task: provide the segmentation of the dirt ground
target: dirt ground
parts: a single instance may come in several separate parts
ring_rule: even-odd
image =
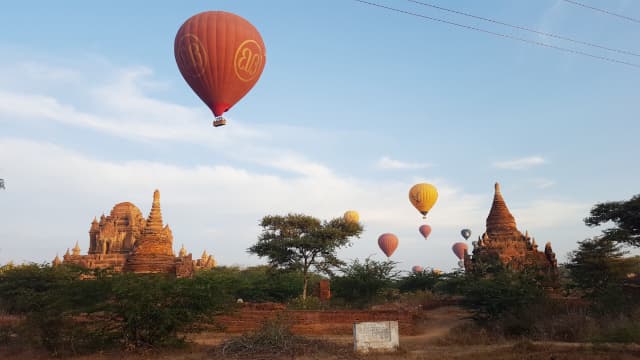
[[[419,335],[411,336],[400,336],[400,349],[397,353],[358,355],[352,352],[353,340],[351,336],[324,336],[315,338],[325,341],[325,346],[311,351],[304,355],[281,357],[265,354],[247,356],[240,359],[273,359],[282,360],[286,359],[311,360],[365,359],[388,360],[404,359],[417,360],[456,360],[461,359],[484,360],[602,360],[608,359],[615,360],[640,359],[640,345],[615,345],[538,342],[504,342],[488,345],[449,345],[446,338],[451,330],[468,322],[466,313],[461,308],[449,306],[426,311],[419,327]],[[223,333],[200,333],[189,336],[192,344],[186,348],[141,354],[120,352],[104,353],[73,357],[74,360],[198,360],[227,358],[214,351],[215,347],[231,336]],[[45,354],[36,352],[18,352],[0,348],[0,359],[31,360],[42,360],[51,358]]]

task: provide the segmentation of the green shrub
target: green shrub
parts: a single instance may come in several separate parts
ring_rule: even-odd
[[[599,332],[590,339],[592,342],[603,343],[636,343],[640,344],[640,324],[629,319],[620,319],[616,321],[611,321],[608,325],[603,327]]]
[[[257,266],[242,270],[236,267],[217,267],[207,271],[202,271],[197,273],[196,277],[207,279],[208,282],[217,284],[223,288],[235,298],[240,298],[247,302],[286,302],[297,297],[300,293],[303,282],[303,277],[301,273],[297,272],[287,272],[273,269],[267,266]],[[312,274],[310,278],[310,286],[314,286],[319,280],[317,275]]]
[[[129,274],[109,274],[102,271],[93,273],[93,279],[81,279],[90,274],[85,270],[67,266],[51,267],[47,265],[30,264],[4,269],[0,273],[0,311],[25,317],[20,327],[12,333],[43,347],[51,353],[58,355],[110,348],[118,344],[130,348],[149,347],[179,343],[178,333],[194,322],[202,321],[213,313],[223,310],[233,299],[223,287],[204,278],[178,279],[155,275],[141,276]]]
[[[424,272],[412,273],[407,276],[403,277],[398,281],[397,286],[401,292],[411,292],[427,290],[432,291],[437,283],[443,278],[443,274],[438,274],[431,271],[422,271]]]
[[[342,276],[334,276],[331,280],[331,284],[333,296],[339,302],[349,304],[354,307],[364,307],[373,303],[380,294],[386,289],[393,288],[399,272],[395,270],[395,263],[391,261],[378,261],[367,258],[362,262],[356,259],[346,266],[341,269]]]

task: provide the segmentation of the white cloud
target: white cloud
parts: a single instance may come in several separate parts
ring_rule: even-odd
[[[397,170],[418,169],[422,169],[427,168],[432,166],[431,164],[427,163],[406,162],[394,159],[387,156],[383,156],[378,160],[376,165],[378,169],[387,170]]]
[[[166,163],[134,160],[118,162],[97,160],[57,145],[17,139],[0,138],[0,160],[8,190],[1,192],[0,215],[4,225],[0,227],[0,262],[12,259],[47,260],[79,241],[84,250],[87,245],[87,230],[92,217],[108,211],[117,202],[132,201],[146,214],[149,210],[153,188],[160,188],[162,195],[163,217],[173,228],[177,249],[183,242],[191,252],[199,253],[205,248],[216,255],[222,264],[254,264],[262,261],[246,254],[245,249],[254,242],[259,232],[258,221],[263,215],[302,212],[326,219],[339,216],[347,209],[359,210],[366,230],[361,239],[356,240],[354,246],[341,252],[343,257],[352,258],[375,254],[379,256],[376,239],[381,232],[394,232],[401,238],[401,246],[393,259],[403,262],[403,267],[426,262],[433,266],[447,269],[455,265],[455,259],[450,253],[450,243],[460,240],[459,228],[471,227],[476,235],[482,232],[491,201],[490,191],[481,195],[467,193],[443,180],[429,180],[439,185],[440,197],[427,221],[435,228],[427,243],[418,236],[417,227],[424,221],[407,199],[406,191],[414,182],[374,181],[340,176],[324,166],[312,164],[290,177],[276,175],[267,170],[259,172],[233,166],[180,166]],[[549,200],[538,201],[514,211],[520,224],[524,224],[530,229],[553,227],[571,219],[579,219],[584,205]],[[296,159],[274,159],[288,169],[300,167]]]
[[[498,161],[493,163],[494,167],[502,169],[517,170],[521,170],[528,169],[532,167],[544,164],[547,162],[545,159],[540,156],[532,156],[512,160],[502,161]]]
[[[455,266],[456,260],[450,253],[451,242],[460,241],[459,228],[471,227],[476,235],[482,231],[491,200],[491,185],[483,195],[470,193],[446,180],[413,178],[403,181],[384,181],[340,173],[330,166],[319,162],[302,152],[279,140],[292,138],[301,143],[322,136],[324,146],[337,136],[333,133],[276,125],[260,128],[236,120],[222,132],[207,128],[203,131],[202,120],[209,121],[211,116],[203,107],[192,108],[151,96],[151,91],[163,88],[163,84],[154,81],[151,70],[141,67],[109,70],[103,78],[94,81],[79,71],[28,63],[30,80],[15,87],[10,78],[0,77],[0,120],[5,126],[20,122],[53,123],[66,130],[85,129],[146,144],[170,142],[172,147],[198,145],[213,159],[193,163],[149,160],[124,150],[115,160],[93,153],[92,145],[74,145],[75,150],[50,142],[39,142],[29,138],[0,137],[0,167],[8,189],[0,191],[0,263],[11,259],[40,261],[49,260],[77,242],[86,250],[88,225],[93,217],[109,211],[116,202],[131,201],[148,213],[153,188],[161,189],[164,217],[174,230],[176,250],[183,242],[196,255],[205,248],[216,255],[221,264],[255,264],[263,261],[247,255],[245,249],[254,242],[259,232],[258,220],[266,214],[302,212],[326,219],[340,215],[347,209],[359,210],[366,232],[352,247],[341,252],[341,256],[351,258],[380,254],[376,240],[379,233],[394,232],[400,237],[401,245],[394,257],[405,269],[416,263],[447,269]],[[428,242],[423,241],[416,229],[425,221],[409,203],[406,193],[412,184],[426,180],[438,186],[440,197],[427,221],[435,228]],[[542,202],[522,209],[532,215],[534,226],[574,216],[562,202]],[[376,163],[380,169],[422,169],[431,164],[406,162],[384,157]],[[48,74],[47,87],[37,87],[39,74]],[[353,134],[340,134],[351,139]]]
[[[555,185],[556,181],[550,179],[542,178],[536,178],[531,180],[531,184],[532,183],[539,189],[546,189],[551,187]]]

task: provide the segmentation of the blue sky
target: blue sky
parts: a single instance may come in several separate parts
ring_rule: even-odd
[[[0,172],[8,187],[0,193],[0,261],[48,261],[77,242],[86,251],[90,221],[121,201],[132,201],[147,215],[155,187],[161,190],[164,219],[173,228],[176,251],[182,243],[197,256],[206,248],[222,264],[252,265],[263,261],[244,252],[259,236],[258,219],[267,214],[301,212],[327,219],[351,209],[359,210],[366,233],[340,254],[343,258],[382,257],[376,242],[379,233],[394,232],[401,240],[393,259],[405,270],[416,264],[450,270],[457,262],[449,247],[460,239],[459,229],[470,226],[476,236],[482,233],[493,194],[493,183],[497,180],[522,232],[528,229],[541,245],[550,240],[561,262],[578,241],[599,232],[581,224],[594,202],[627,199],[638,192],[640,115],[639,69],[513,41],[391,12],[348,0],[306,1],[246,1],[157,1],[153,3],[67,1],[63,2],[23,1],[4,4],[0,18]],[[173,57],[173,39],[180,25],[190,16],[205,10],[231,11],[251,21],[261,33],[267,48],[267,65],[255,88],[228,113],[229,126],[212,129],[210,113],[181,78]],[[433,4],[610,47],[638,52],[639,24],[607,16],[557,0],[521,1],[437,1]],[[586,47],[473,20],[399,0],[375,0],[379,4],[639,64],[640,58]],[[434,182],[441,196],[428,221],[435,229],[427,242],[416,231],[423,220],[407,201],[408,188],[419,181]],[[589,4],[640,18],[640,2],[588,0]]]

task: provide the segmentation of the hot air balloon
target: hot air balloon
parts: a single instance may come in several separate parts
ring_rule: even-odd
[[[181,74],[192,89],[211,110],[215,116],[214,126],[221,126],[226,124],[226,120],[221,115],[227,111],[250,91],[260,77],[266,62],[266,49],[260,34],[253,25],[243,18],[231,13],[220,11],[208,11],[197,14],[186,20],[177,33],[174,44],[174,52],[176,61]]]
[[[426,218],[427,213],[433,206],[437,200],[438,196],[437,189],[433,185],[426,183],[420,183],[415,185],[410,189],[409,194],[409,198],[414,207],[423,215],[423,218]]]
[[[472,232],[471,231],[470,229],[462,229],[461,232],[462,237],[466,240],[470,237]]]
[[[425,241],[427,239],[431,232],[431,226],[425,224],[421,226],[420,225],[419,230],[420,234],[424,237]]]
[[[398,238],[393,234],[389,233],[385,233],[380,235],[378,239],[378,244],[380,248],[385,254],[388,258],[392,255],[397,248],[398,244]]]
[[[452,249],[455,255],[461,260],[465,259],[464,258],[465,253],[468,249],[467,243],[459,242],[455,243],[452,247]]]
[[[359,216],[358,212],[353,210],[349,210],[344,213],[343,218],[347,223],[355,223],[359,222]]]
[[[418,265],[414,265],[412,268],[412,272],[415,273],[421,273],[425,270],[424,269],[422,266]]]

